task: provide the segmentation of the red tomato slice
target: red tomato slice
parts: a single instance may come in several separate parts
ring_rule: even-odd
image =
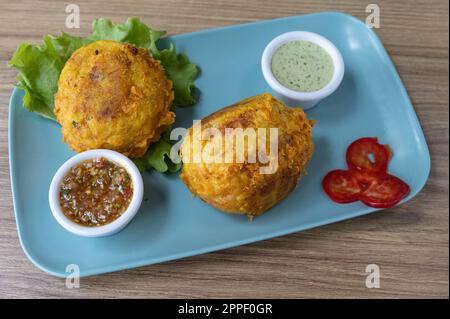
[[[388,163],[390,158],[390,151],[389,147],[378,143],[377,138],[365,137],[355,141],[347,148],[346,158],[348,167],[352,170],[363,171],[367,173],[383,173],[387,172]]]
[[[382,176],[383,176],[388,173],[369,173],[364,171],[352,170],[348,170],[351,172],[358,182],[362,191],[367,190],[371,185],[376,184],[381,175]]]
[[[381,174],[376,178],[371,179],[371,181],[361,194],[360,199],[363,203],[369,206],[376,208],[389,208],[394,206],[402,200],[405,196],[409,194],[410,188],[407,184],[397,177],[387,174]]]
[[[328,173],[323,179],[322,184],[323,189],[328,196],[334,201],[340,203],[350,203],[359,200],[359,196],[362,190],[357,180],[352,172],[345,170],[335,170]]]

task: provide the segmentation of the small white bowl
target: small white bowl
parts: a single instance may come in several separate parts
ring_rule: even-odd
[[[308,109],[313,107],[323,99],[333,93],[338,87],[342,81],[344,74],[344,64],[342,56],[338,49],[326,38],[316,33],[301,31],[294,31],[279,35],[270,42],[266,47],[263,53],[261,63],[263,75],[270,87],[277,93],[276,95],[288,105],[293,106],[300,106],[304,109]],[[323,48],[330,56],[334,64],[334,73],[329,83],[320,90],[312,92],[300,92],[292,90],[279,83],[272,73],[271,66],[272,56],[279,47],[286,43],[299,40],[303,40],[311,42]]]
[[[103,149],[97,149],[80,153],[72,157],[68,160],[58,169],[53,178],[49,190],[49,202],[52,213],[59,224],[67,230],[77,235],[88,237],[99,237],[111,235],[116,233],[123,229],[132,219],[136,214],[142,202],[144,189],[142,176],[134,163],[127,157],[117,152]],[[126,169],[132,180],[133,190],[133,195],[130,204],[124,213],[118,218],[112,222],[105,225],[95,227],[83,226],[72,221],[64,215],[60,205],[59,196],[61,182],[66,173],[73,167],[79,163],[89,159],[99,158],[103,157],[116,163]]]

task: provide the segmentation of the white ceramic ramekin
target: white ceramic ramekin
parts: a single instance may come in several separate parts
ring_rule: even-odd
[[[80,153],[72,157],[68,160],[58,169],[53,178],[49,190],[49,202],[52,213],[59,224],[67,230],[77,235],[88,237],[99,237],[111,235],[116,233],[123,229],[132,219],[136,214],[142,202],[144,189],[142,176],[134,163],[127,157],[117,152],[103,149],[97,149]],[[64,215],[60,205],[59,199],[60,185],[63,177],[71,168],[79,163],[89,159],[99,158],[103,157],[116,163],[126,169],[132,179],[133,191],[133,195],[130,203],[127,209],[119,218],[108,224],[96,227],[82,226],[72,221]]]
[[[277,97],[290,106],[299,106],[304,109],[308,109],[313,107],[323,99],[333,93],[338,87],[342,81],[344,74],[344,64],[342,56],[338,49],[326,38],[316,33],[301,31],[294,31],[279,35],[270,42],[266,47],[263,53],[261,63],[263,75],[268,84],[276,93]],[[300,92],[292,90],[279,83],[272,73],[271,68],[271,62],[272,56],[277,49],[284,44],[288,42],[302,40],[309,41],[322,47],[331,57],[334,64],[334,73],[329,83],[320,90],[312,92]]]

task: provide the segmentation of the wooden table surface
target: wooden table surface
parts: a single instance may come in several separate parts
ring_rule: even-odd
[[[184,298],[209,297],[273,298],[332,297],[449,297],[449,103],[449,31],[448,0],[384,1],[368,0],[318,1],[280,0],[276,1],[238,0],[227,1],[181,0],[127,1],[122,0],[76,1],[81,11],[81,29],[65,29],[65,1],[14,1],[0,0],[0,290],[0,297],[62,297],[153,298],[180,297]],[[82,279],[80,289],[66,289],[64,280],[45,274],[28,261],[19,244],[16,228],[11,196],[8,162],[7,121],[9,99],[16,73],[5,64],[22,41],[39,42],[43,34],[57,34],[61,31],[87,36],[93,18],[106,17],[122,23],[129,16],[137,16],[154,28],[167,30],[171,34],[184,33],[209,28],[321,11],[343,11],[365,20],[365,9],[368,3],[377,3],[381,10],[381,28],[376,30],[395,63],[409,93],[425,134],[431,153],[432,165],[431,174],[426,186],[418,196],[400,207],[344,222],[240,247],[151,266]],[[381,288],[369,289],[365,287],[366,266],[373,263],[379,265],[381,272]]]

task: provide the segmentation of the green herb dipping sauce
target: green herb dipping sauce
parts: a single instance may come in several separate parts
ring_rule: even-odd
[[[320,46],[308,41],[303,40],[299,40],[286,43],[278,48],[272,56],[271,65],[271,69],[273,74],[280,84],[290,89],[300,92],[312,92],[320,90],[330,82],[334,72],[334,64],[330,55]]]

